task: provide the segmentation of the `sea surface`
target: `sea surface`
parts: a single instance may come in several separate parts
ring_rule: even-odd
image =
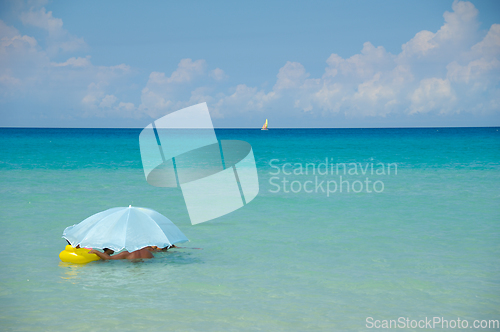
[[[500,320],[500,128],[324,129],[271,129],[267,131],[244,129],[217,129],[217,138],[242,140],[251,143],[257,164],[260,188],[259,195],[243,208],[211,221],[192,226],[180,188],[155,188],[145,181],[138,141],[140,129],[38,129],[4,128],[0,130],[0,306],[0,331],[371,331],[369,322],[402,319],[409,322],[438,317],[445,320],[467,320],[469,331],[473,320]],[[128,205],[148,207],[169,217],[190,240],[184,248],[156,254],[154,259],[141,262],[117,261],[98,261],[83,265],[62,263],[57,255],[67,244],[61,236],[64,229],[108,208]]]

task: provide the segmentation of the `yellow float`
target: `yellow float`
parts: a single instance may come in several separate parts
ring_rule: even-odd
[[[90,249],[86,248],[75,248],[70,245],[66,245],[65,250],[61,251],[59,255],[61,261],[66,262],[73,263],[77,263],[81,264],[90,262],[95,261],[101,259],[97,255],[93,254],[89,254]]]

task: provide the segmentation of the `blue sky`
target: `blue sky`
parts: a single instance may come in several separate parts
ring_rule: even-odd
[[[173,111],[201,102],[207,102],[215,127],[260,127],[267,117],[270,127],[400,127],[427,126],[500,126],[500,1],[419,1],[258,1],[246,2],[224,1],[159,1],[155,2],[109,1],[64,2],[30,1],[5,1],[0,3],[0,126],[81,127],[144,127],[153,120]]]

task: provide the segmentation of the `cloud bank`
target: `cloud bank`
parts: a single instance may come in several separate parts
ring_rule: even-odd
[[[400,54],[391,54],[382,47],[366,41],[359,53],[347,58],[332,53],[325,61],[326,65],[322,77],[312,77],[300,62],[287,62],[277,71],[275,84],[269,88],[252,87],[237,81],[228,88],[229,76],[220,68],[211,68],[204,59],[181,59],[173,73],[151,72],[145,87],[134,87],[131,76],[138,74],[127,65],[105,66],[93,65],[89,55],[71,56],[64,61],[52,61],[57,56],[86,52],[89,47],[82,38],[74,36],[64,29],[62,21],[44,8],[25,10],[19,18],[23,24],[47,31],[48,35],[43,48],[34,37],[22,34],[16,29],[0,21],[0,98],[12,101],[27,96],[40,99],[36,94],[51,88],[50,98],[58,98],[58,92],[65,95],[68,105],[73,104],[73,112],[66,115],[77,118],[101,118],[105,117],[147,119],[156,118],[175,110],[201,102],[207,102],[214,118],[235,118],[275,112],[298,118],[306,116],[326,119],[339,115],[349,118],[383,118],[393,115],[437,114],[444,117],[459,113],[469,113],[479,115],[498,114],[500,110],[500,24],[493,24],[488,31],[480,31],[477,8],[469,2],[455,1],[450,12],[444,12],[444,22],[438,31],[420,31],[410,40],[402,45]],[[135,103],[129,97],[135,94]]]
[[[438,32],[421,31],[403,45],[401,53],[394,55],[389,53],[381,46],[376,47],[369,42],[365,43],[360,53],[345,59],[333,53],[326,61],[327,66],[322,77],[312,79],[302,64],[289,62],[279,70],[276,83],[270,92],[258,91],[243,85],[238,87],[235,93],[221,98],[215,102],[222,114],[229,113],[232,106],[239,104],[242,110],[259,110],[278,103],[298,113],[302,112],[320,114],[325,117],[329,114],[342,113],[349,117],[384,117],[392,113],[401,113],[410,114],[436,112],[442,114],[465,112],[499,112],[500,46],[500,24],[493,24],[485,36],[481,36],[477,19],[478,12],[470,2],[453,2],[453,11],[444,13],[445,22]]]

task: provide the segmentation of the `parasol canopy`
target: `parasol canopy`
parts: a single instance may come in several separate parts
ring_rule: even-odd
[[[100,212],[89,217],[78,224],[66,228],[63,233],[62,237],[69,241],[73,248],[77,246],[91,248],[109,248],[115,251],[119,251],[125,249],[130,252],[149,246],[157,246],[161,248],[188,241],[186,237],[173,222],[166,217],[156,211],[146,208],[128,206],[130,207],[119,207],[113,208]]]

